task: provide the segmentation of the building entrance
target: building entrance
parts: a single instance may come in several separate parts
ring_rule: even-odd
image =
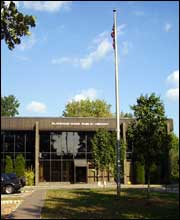
[[[76,167],[76,180],[77,184],[79,182],[87,182],[87,167]]]

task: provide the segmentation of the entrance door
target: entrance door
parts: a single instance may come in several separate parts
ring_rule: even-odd
[[[76,182],[87,182],[87,167],[76,167]]]

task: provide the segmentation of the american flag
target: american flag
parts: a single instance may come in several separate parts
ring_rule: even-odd
[[[115,50],[115,33],[114,26],[113,24],[112,33],[111,31],[111,36],[113,39],[113,47]]]

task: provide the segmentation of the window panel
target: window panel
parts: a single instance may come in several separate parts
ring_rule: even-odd
[[[4,143],[4,151],[7,152],[14,152],[14,134],[12,133],[7,134],[9,133],[5,134]]]
[[[40,152],[50,152],[50,134],[48,133],[41,133],[40,136]]]
[[[25,135],[23,134],[16,134],[15,137],[15,151],[18,152],[25,152]]]
[[[26,139],[26,152],[35,152],[35,136],[34,132],[26,132],[25,141]]]
[[[55,181],[53,182],[57,181],[61,181],[61,160],[54,160],[56,161],[51,161],[51,181]]]
[[[87,152],[92,152],[92,145],[91,141],[94,135],[94,133],[92,132],[88,132],[86,133],[87,137]]]

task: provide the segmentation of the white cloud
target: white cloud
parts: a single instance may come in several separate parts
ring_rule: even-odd
[[[80,93],[76,94],[70,101],[70,102],[73,101],[77,101],[89,99],[90,100],[95,100],[97,97],[97,93],[98,93],[96,89],[92,88],[88,88],[90,89],[80,91]]]
[[[122,24],[118,26],[117,29],[117,34],[118,36],[124,34],[125,30],[123,29],[125,29],[127,25],[126,24]]]
[[[23,56],[15,55],[15,56],[18,60],[25,61],[30,61],[30,58],[25,56]]]
[[[27,111],[31,112],[42,113],[46,111],[46,105],[42,103],[34,101],[32,101],[32,102],[28,104],[26,108],[27,110]]]
[[[73,2],[71,1],[24,1],[23,4],[24,2],[24,7],[29,9],[33,9],[39,11],[55,12],[61,9],[62,8],[66,9],[66,10],[70,8],[68,6]]]
[[[30,34],[32,35],[28,36],[28,38],[22,40],[20,46],[19,44],[19,49],[22,50],[30,49],[34,46],[37,41],[37,40],[34,34]]]
[[[164,26],[164,31],[168,32],[172,29],[172,25],[170,23],[166,23]]]
[[[166,97],[171,101],[178,101],[179,99],[179,88],[171,88],[173,89],[169,89],[166,93]]]
[[[108,31],[105,31],[99,34],[93,39],[92,43],[96,45],[100,43],[102,41],[108,37],[109,33]]]
[[[51,60],[51,63],[54,64],[65,64],[63,63],[74,65],[78,65],[79,63],[79,59],[77,58],[63,57],[59,57],[61,58],[55,58]]]
[[[179,85],[179,70],[175,70],[174,72],[167,77],[167,82],[172,85],[176,87],[180,86]]]
[[[62,57],[54,59],[51,60],[51,63],[54,64],[64,64],[62,63],[71,64],[77,66],[79,65],[81,68],[86,69],[90,68],[93,64],[93,63],[103,59],[111,50],[112,52],[112,45],[108,39],[103,39],[98,45],[97,44],[95,49],[94,47],[94,50],[84,57],[82,58],[76,58],[78,57],[73,58],[67,57]],[[97,39],[97,42],[99,42],[99,39]]]
[[[122,55],[127,55],[129,53],[129,49],[132,47],[132,43],[128,41],[123,41],[122,44]]]
[[[134,11],[134,14],[137,16],[145,16],[145,12],[143,11]]]
[[[105,39],[101,39],[101,42],[98,44],[97,48],[93,49],[95,50],[91,52],[85,57],[80,59],[80,65],[83,69],[87,69],[95,62],[102,59],[111,51],[112,51],[112,45],[108,39],[106,37]],[[97,39],[97,42],[100,41],[100,39]]]
[[[169,89],[168,90],[166,93],[166,97],[171,101],[178,101],[179,99],[179,70],[176,70],[168,76],[166,80],[169,85],[170,83],[170,85],[174,87]]]
[[[88,69],[89,68],[96,62],[105,58],[109,53],[113,51],[112,41],[113,43],[113,41],[110,35],[110,32],[106,31],[104,31],[96,36],[92,41],[92,42],[88,48],[89,49],[91,50],[88,54],[83,57],[79,58],[75,57],[77,58],[61,57],[62,58],[52,59],[51,62],[53,64],[58,64],[67,63],[79,66],[84,69]],[[129,51],[129,48],[133,45],[129,42],[125,41],[121,44],[122,46],[122,51],[123,55],[127,55]],[[124,34],[124,29],[125,29],[127,25],[125,24],[121,24],[123,25],[118,26],[117,30],[117,34],[118,36]]]

